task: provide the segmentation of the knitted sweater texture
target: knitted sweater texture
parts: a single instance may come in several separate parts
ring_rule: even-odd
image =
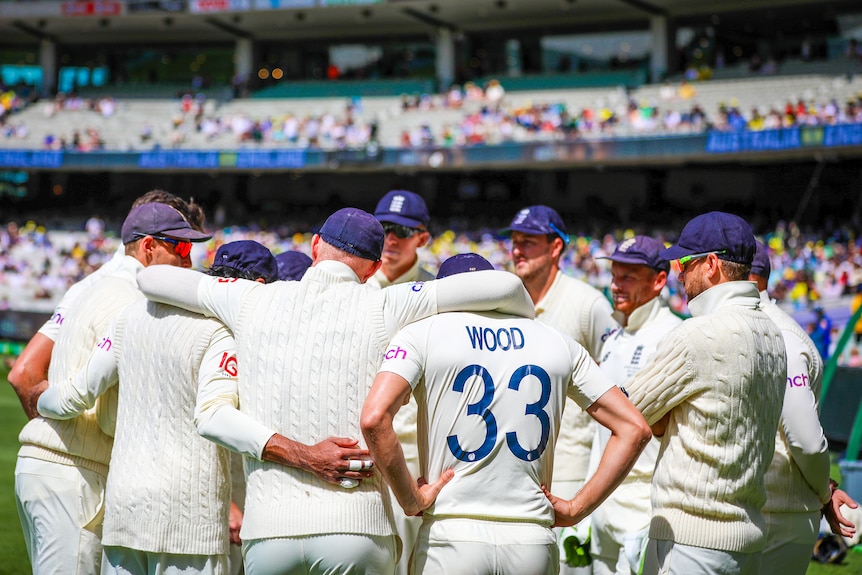
[[[111,468],[106,487],[106,507],[103,544],[158,553],[214,555],[228,553],[228,515],[230,496],[229,457],[226,451],[198,434],[193,420],[199,372],[204,355],[214,337],[223,336],[228,331],[221,323],[174,307],[145,301],[130,306],[118,316],[113,334],[113,349],[117,362],[119,379],[118,420]]]
[[[651,363],[625,384],[630,397],[651,425],[671,413],[653,478],[650,538],[733,552],[755,552],[763,549],[765,524],[761,510],[766,500],[764,476],[773,454],[786,377],[786,363],[783,340],[779,329],[759,308],[759,294],[753,282],[726,282],[708,289],[688,303],[693,317],[663,338]]]

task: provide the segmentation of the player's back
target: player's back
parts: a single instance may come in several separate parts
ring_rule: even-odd
[[[425,379],[417,385],[415,392],[419,409],[420,451],[424,476],[431,482],[451,466],[456,476],[441,492],[434,506],[426,512],[438,517],[451,516],[537,522],[551,525],[554,513],[539,486],[551,484],[554,446],[567,392],[578,394],[577,388],[568,389],[574,373],[591,370],[596,366],[585,350],[571,339],[537,321],[496,314],[448,313],[424,320],[401,331],[412,333],[412,342],[425,349],[419,352],[425,362]],[[404,352],[390,346],[387,356]],[[582,399],[581,404],[588,405],[592,400]]]

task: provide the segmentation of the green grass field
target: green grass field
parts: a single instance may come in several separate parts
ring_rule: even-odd
[[[6,381],[8,371],[5,367],[0,356],[0,575],[23,575],[31,572],[18,517],[14,495],[14,471],[18,446],[17,436],[26,419],[15,394]],[[841,565],[822,565],[813,562],[809,564],[808,575],[862,575],[862,553],[851,551]],[[783,575],[769,571],[768,566],[763,566],[762,575]],[[837,464],[833,470],[833,477],[838,477]]]

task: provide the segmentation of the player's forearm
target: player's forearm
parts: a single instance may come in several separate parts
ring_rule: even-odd
[[[259,460],[265,459],[264,454],[266,446],[276,433],[260,424],[230,405],[223,403],[219,405],[205,405],[195,412],[195,424],[200,435],[224,447]]]
[[[407,515],[416,515],[423,510],[418,502],[416,484],[408,469],[401,446],[394,431],[391,414],[386,411],[378,413],[372,413],[364,412],[361,424],[363,434],[376,467],[392,490],[399,504]]]
[[[8,375],[8,380],[17,395],[28,418],[32,419],[38,416],[37,403],[39,395],[44,389],[42,382],[46,379],[54,342],[45,335],[37,333],[29,342],[17,359]]]
[[[149,300],[176,306],[196,313],[205,314],[205,310],[200,304],[198,293],[198,286],[201,279],[207,277],[199,272],[188,269],[165,265],[153,265],[140,270],[137,275],[138,286]]]

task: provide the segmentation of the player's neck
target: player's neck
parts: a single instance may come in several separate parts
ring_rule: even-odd
[[[547,274],[524,280],[524,284],[529,294],[534,305],[541,301],[549,291],[555,280],[559,270],[555,265]]]
[[[417,261],[418,257],[417,255],[413,260],[408,263],[396,266],[394,265],[386,265],[385,262],[381,268],[382,272],[388,281],[392,282],[399,278],[409,271]]]

